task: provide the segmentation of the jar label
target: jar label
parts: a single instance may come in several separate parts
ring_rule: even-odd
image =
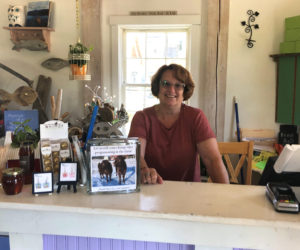
[[[71,157],[70,156],[70,151],[68,150],[61,150],[60,153],[60,157],[65,158]]]
[[[47,155],[47,156],[51,155],[51,147],[41,147],[41,151],[42,155]]]
[[[51,144],[51,147],[52,151],[59,151],[60,149],[60,144],[58,143],[53,143],[55,144]]]

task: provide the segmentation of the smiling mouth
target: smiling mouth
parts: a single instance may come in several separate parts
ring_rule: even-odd
[[[165,96],[169,98],[176,98],[176,96],[174,95],[170,95],[166,94]]]

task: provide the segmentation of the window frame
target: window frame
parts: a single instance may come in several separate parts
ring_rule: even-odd
[[[122,103],[126,104],[126,88],[129,87],[134,87],[151,88],[151,87],[150,83],[127,83],[126,80],[127,78],[126,71],[127,63],[126,65],[127,60],[126,53],[126,34],[131,31],[136,32],[162,32],[166,33],[171,32],[186,32],[187,35],[186,40],[187,44],[186,45],[186,53],[185,55],[186,67],[189,68],[189,53],[190,49],[189,46],[188,41],[190,41],[190,32],[189,28],[183,28],[181,27],[180,29],[176,27],[162,29],[161,27],[154,27],[150,26],[150,27],[137,28],[137,27],[132,28],[132,27],[122,29],[122,48],[121,46],[122,52],[121,50],[122,56],[122,72],[126,75],[122,75],[121,84],[120,89],[121,87],[121,95],[120,99]],[[145,59],[149,59],[147,56]]]
[[[111,81],[112,79],[111,87],[112,95],[116,96],[115,102],[118,107],[125,101],[125,86],[122,81],[123,79],[122,73],[124,64],[122,61],[123,57],[122,52],[124,30],[131,29],[164,29],[162,30],[171,29],[179,30],[183,29],[188,31],[188,42],[187,46],[189,49],[187,53],[187,69],[189,69],[193,77],[198,82],[200,77],[199,71],[200,65],[200,38],[199,40],[200,33],[201,15],[175,15],[173,16],[155,16],[110,16],[112,51],[112,72]]]

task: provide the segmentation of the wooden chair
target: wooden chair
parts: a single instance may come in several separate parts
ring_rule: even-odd
[[[222,156],[224,157],[228,172],[229,173],[230,183],[239,183],[238,179],[241,169],[245,162],[246,159],[247,161],[245,181],[245,184],[250,185],[251,185],[252,169],[253,146],[254,142],[252,141],[248,141],[246,142],[218,142],[218,144],[219,150]],[[239,157],[235,168],[230,157],[230,155],[236,155]],[[211,181],[210,179],[209,177],[209,181]]]

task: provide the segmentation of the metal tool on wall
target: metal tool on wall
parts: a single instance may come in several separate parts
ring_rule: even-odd
[[[249,38],[245,40],[247,40],[247,46],[248,48],[252,48],[254,45],[254,43],[252,43],[257,41],[253,40],[252,39],[253,32],[253,28],[255,29],[259,29],[259,25],[257,24],[250,24],[254,22],[255,22],[255,16],[256,18],[259,14],[259,12],[255,11],[255,12],[251,10],[248,10],[247,13],[249,16],[247,22],[246,21],[242,21],[241,24],[242,26],[246,26],[245,28],[245,32],[248,33],[249,33]]]

